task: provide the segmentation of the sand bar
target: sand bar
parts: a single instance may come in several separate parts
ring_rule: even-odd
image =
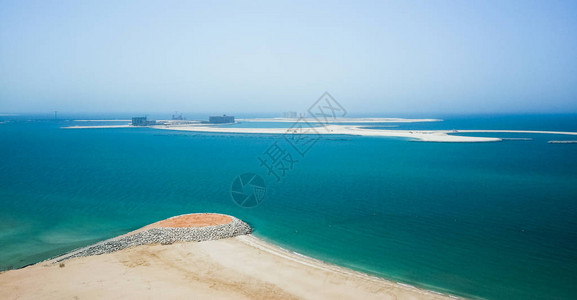
[[[502,138],[490,137],[482,137],[460,136],[454,134],[461,133],[513,133],[536,134],[575,135],[577,135],[577,132],[543,131],[515,130],[415,130],[391,130],[369,129],[359,125],[328,125],[316,127],[314,131],[309,131],[309,133],[317,133],[323,135],[327,134],[342,135],[349,135],[383,137],[396,137],[407,138],[413,140],[427,142],[495,142],[502,141]],[[220,133],[269,134],[283,134],[287,133],[287,128],[251,128],[229,127],[191,126],[170,127],[172,126],[155,126],[154,128],[169,130],[174,130],[204,132]]]
[[[501,141],[501,138],[479,137],[470,137],[466,136],[448,135],[453,131],[439,130],[428,131],[406,130],[390,130],[366,129],[361,126],[349,125],[328,125],[315,128],[315,131],[308,131],[308,134],[335,135],[352,135],[363,136],[386,137],[396,137],[407,138],[418,141],[435,142],[492,142]],[[287,128],[251,128],[229,127],[199,126],[153,126],[153,128],[168,130],[172,130],[215,133],[231,133],[254,134],[283,134],[287,133]],[[298,134],[299,132],[293,133]]]
[[[0,273],[0,299],[114,299],[139,298],[186,299],[190,298],[207,299],[450,299],[454,297],[420,289],[404,284],[389,281],[325,263],[281,248],[256,238],[249,234],[224,239],[195,242],[181,242],[168,245],[156,244],[133,247],[100,255],[72,258],[56,263],[52,260],[21,269]],[[201,226],[206,223],[208,228],[227,224],[227,216],[210,214],[203,220],[170,219],[152,224],[147,227],[184,226]]]
[[[513,133],[536,134],[577,135],[577,132],[545,131],[517,130],[398,130],[370,129],[362,125],[353,125],[331,124],[324,126],[315,126],[314,130],[302,131],[294,131],[293,134],[347,135],[382,137],[393,137],[406,138],[410,140],[426,142],[496,142],[501,141],[504,139],[493,137],[477,137],[454,135],[458,133]],[[228,127],[198,123],[199,124],[169,125],[162,125],[150,126],[151,128],[167,130],[199,132],[214,133],[258,134],[281,134],[292,133],[286,128],[258,128]],[[78,126],[62,127],[70,129],[95,128],[120,128],[133,127],[129,125],[113,125],[105,126]],[[286,121],[295,121],[292,119],[283,119]],[[261,119],[266,121],[271,122],[271,119]],[[367,120],[365,119],[366,122],[374,122]],[[254,121],[258,119],[250,119]]]
[[[443,121],[440,119],[417,119],[395,118],[337,118],[335,119],[331,118],[326,121],[329,123],[403,123],[426,122],[436,122]],[[243,122],[294,122],[298,121],[298,118],[249,118],[243,119],[241,118],[236,121]],[[313,118],[307,117],[306,121],[311,123],[315,123],[319,122]]]

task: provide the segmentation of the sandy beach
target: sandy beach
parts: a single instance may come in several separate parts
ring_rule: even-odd
[[[179,242],[168,245],[158,244],[142,245],[100,255],[70,258],[62,261],[57,258],[21,269],[0,273],[0,299],[99,299],[154,298],[173,299],[180,298],[223,299],[450,299],[455,297],[440,294],[389,281],[332,265],[288,251],[247,234],[223,239],[194,242]],[[136,231],[162,227],[200,227],[213,228],[230,220],[225,216],[215,215],[202,221],[175,219],[156,223]]]

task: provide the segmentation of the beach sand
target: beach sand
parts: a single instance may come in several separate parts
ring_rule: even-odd
[[[54,263],[57,259],[40,263],[21,269],[0,273],[0,299],[160,299],[190,298],[201,299],[451,299],[447,296],[389,281],[332,265],[288,251],[256,238],[249,234],[224,239],[199,242],[181,242],[168,245],[143,245],[101,255],[72,258],[59,263]],[[151,227],[176,226],[198,226],[220,224],[229,221],[224,217],[212,217],[202,222],[181,220],[170,220],[154,223]]]
[[[494,142],[501,141],[501,138],[483,137],[475,137],[451,135],[454,131],[441,130],[429,131],[407,130],[391,130],[367,129],[357,125],[326,125],[328,126],[314,128],[315,132],[310,130],[298,134],[342,135],[372,136],[377,137],[396,137],[407,138],[412,140],[428,142]],[[287,128],[252,128],[230,127],[220,127],[197,125],[191,126],[153,126],[153,128],[168,130],[201,132],[216,133],[231,133],[254,134],[283,134],[287,133]]]
[[[439,119],[418,119],[396,118],[327,118],[327,122],[332,124],[337,123],[397,123],[410,123],[433,122],[439,122],[443,120]],[[299,118],[282,118],[257,118],[237,119],[237,121],[242,122],[295,122],[299,120]],[[307,122],[315,123],[319,122],[313,118],[307,118]]]

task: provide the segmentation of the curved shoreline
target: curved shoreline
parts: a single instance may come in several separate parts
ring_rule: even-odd
[[[25,268],[0,273],[0,298],[31,298],[40,297],[63,298],[78,296],[82,298],[132,297],[142,296],[148,297],[167,292],[169,298],[175,298],[195,296],[207,298],[279,298],[283,299],[308,298],[333,299],[336,295],[344,299],[457,299],[458,297],[424,289],[374,276],[324,262],[283,248],[254,237],[249,226],[240,220],[228,215],[208,214],[221,217],[219,221],[203,226],[184,227],[184,222],[175,222],[171,219],[189,216],[183,215],[160,221],[128,233]],[[145,234],[153,230],[181,228],[213,232],[224,225],[242,229],[234,234],[226,234],[214,238],[208,234],[200,243],[185,234],[182,240],[177,239],[166,243],[156,240],[150,242]],[[121,240],[126,238],[142,240],[123,248],[110,249],[101,253],[88,252],[83,255],[77,254],[108,242]],[[148,289],[143,289],[143,285],[148,285]]]
[[[372,275],[344,267],[325,262],[284,248],[275,244],[260,239],[251,234],[234,237],[238,240],[259,250],[268,252],[274,255],[282,257],[289,260],[321,270],[339,273],[348,276],[359,278],[381,284],[388,285],[392,287],[401,287],[422,295],[429,296],[438,296],[447,297],[451,299],[466,299],[460,297],[435,291],[419,288],[415,286]]]

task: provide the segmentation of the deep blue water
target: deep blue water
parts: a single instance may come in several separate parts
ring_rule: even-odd
[[[320,139],[286,174],[278,184],[260,165],[258,159],[280,137],[272,135],[210,134],[163,131],[145,128],[97,129],[60,129],[76,123],[60,121],[27,121],[20,119],[0,125],[0,268],[21,267],[103,239],[115,236],[170,216],[195,212],[217,212],[235,215],[252,225],[257,236],[306,255],[397,281],[468,297],[494,299],[574,299],[577,294],[577,145],[547,144],[548,140],[573,139],[577,137],[533,134],[475,134],[479,136],[530,137],[532,141],[510,141],[495,143],[432,143],[412,142],[402,139],[340,136]],[[577,131],[577,115],[550,116],[504,116],[448,117],[444,122],[409,124],[399,124],[399,129],[511,129]],[[260,206],[246,209],[236,206],[230,197],[230,186],[236,176],[246,172],[260,173],[267,181],[267,194]]]

